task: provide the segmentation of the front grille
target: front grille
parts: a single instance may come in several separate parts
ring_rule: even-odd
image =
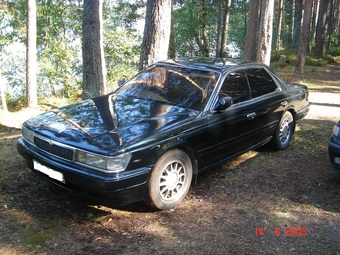
[[[71,161],[74,159],[74,150],[56,143],[51,140],[35,136],[34,139],[34,143],[36,147],[44,151],[52,154],[58,157]]]
[[[39,138],[35,136],[34,138],[34,142],[37,148],[38,146],[38,148],[43,150],[45,151],[50,152],[50,144],[49,142]]]
[[[64,158],[68,160],[73,160],[73,154],[74,154],[73,150],[66,148],[53,144],[51,147],[51,153],[62,158]]]

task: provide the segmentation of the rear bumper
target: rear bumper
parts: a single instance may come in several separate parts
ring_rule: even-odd
[[[333,167],[340,172],[340,144],[335,142],[334,136],[333,138],[332,136],[329,142],[328,151],[330,161]]]
[[[143,200],[147,190],[147,183],[149,179],[151,171],[151,167],[146,167],[137,169],[130,171],[125,171],[114,174],[99,173],[91,169],[85,169],[80,166],[62,160],[51,155],[42,153],[32,146],[26,144],[23,139],[19,139],[17,143],[17,148],[19,153],[26,161],[27,165],[32,171],[58,186],[70,191],[85,198],[87,203],[92,204],[98,204],[112,206],[120,206]],[[34,169],[33,160],[34,160],[46,167],[63,175],[65,181],[64,183],[54,179],[43,173]]]

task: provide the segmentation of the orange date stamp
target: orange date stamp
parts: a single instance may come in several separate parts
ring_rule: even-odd
[[[286,227],[282,232],[282,229],[277,227],[271,232],[278,237],[282,235],[280,234],[283,234],[288,237],[303,237],[307,236],[307,231],[305,227]],[[255,231],[256,236],[263,236],[265,235],[265,231],[264,227],[257,227],[256,226]]]

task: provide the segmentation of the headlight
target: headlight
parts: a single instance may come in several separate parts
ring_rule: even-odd
[[[32,144],[34,144],[34,133],[25,127],[23,125],[22,130],[22,137],[28,142]]]
[[[115,157],[108,157],[97,154],[89,153],[91,152],[82,151],[78,150],[76,156],[76,162],[90,166],[99,170],[101,169],[106,172],[119,172],[125,170],[125,169],[129,162],[131,157],[131,153],[124,153]]]
[[[340,135],[339,130],[340,132],[340,127],[337,125],[335,125],[333,129],[333,135],[337,137],[339,137]]]

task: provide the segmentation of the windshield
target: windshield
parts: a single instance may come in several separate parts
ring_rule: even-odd
[[[117,92],[120,96],[144,98],[160,101],[167,103],[197,110],[203,110],[215,86],[219,76],[219,73],[209,71],[197,70],[186,68],[182,68],[170,66],[155,65],[143,71],[129,81],[122,87]]]

